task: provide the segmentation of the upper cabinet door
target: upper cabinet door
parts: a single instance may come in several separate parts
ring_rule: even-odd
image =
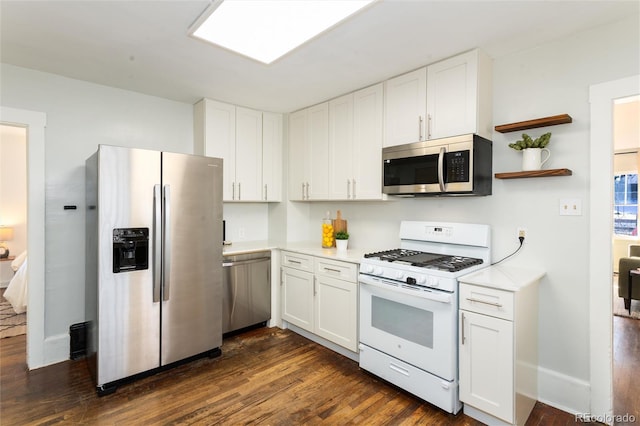
[[[235,148],[236,134],[236,106],[207,99],[203,99],[194,106],[194,129],[195,143],[194,150],[196,154],[224,159],[223,168],[223,201],[233,201],[233,189],[235,185],[235,176],[236,152]]]
[[[330,158],[328,162],[329,175],[330,195],[330,199],[340,199],[344,200],[351,199],[352,193],[351,189],[353,176],[352,167],[354,157],[353,136],[353,94],[349,94],[344,96],[334,99],[329,102],[329,150]]]
[[[491,59],[483,52],[477,49],[431,65],[427,66],[427,139],[433,139],[471,133],[476,133],[491,140],[492,131],[491,74]]]
[[[353,117],[354,121],[353,140],[353,149],[352,153],[353,159],[351,183],[351,199],[362,200],[373,200],[382,198],[382,158],[384,109],[383,98],[383,84],[381,83],[355,92],[353,96]]]
[[[307,199],[316,200],[324,200],[329,198],[329,176],[328,172],[329,152],[328,107],[328,102],[327,102],[308,108],[308,141],[309,145],[308,156],[309,177]]]
[[[299,201],[306,199],[306,188],[309,178],[308,172],[309,146],[307,134],[308,120],[306,109],[289,114],[289,157],[288,162],[289,172],[288,179],[289,193],[288,195],[290,200]]]
[[[282,114],[264,112],[262,124],[263,126],[263,147],[262,154],[263,158],[262,171],[262,181],[263,189],[262,200],[270,202],[281,201],[282,195],[282,150],[283,138],[282,134],[283,122],[283,118]]]
[[[426,104],[427,88],[427,75],[426,68],[422,68],[415,71],[385,81],[385,133],[384,146],[390,146],[417,142],[425,139]]]
[[[262,112],[245,108],[236,107],[236,140],[235,144],[236,156],[235,179],[234,193],[233,200],[240,201],[262,201],[262,190]]]

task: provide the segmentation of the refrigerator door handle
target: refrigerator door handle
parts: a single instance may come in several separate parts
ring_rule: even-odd
[[[161,209],[161,195],[160,184],[155,184],[154,189],[153,225],[153,246],[154,248],[152,266],[153,264],[153,303],[160,302],[161,275],[162,255],[161,226],[162,222]]]
[[[162,261],[163,268],[162,293],[163,302],[169,300],[170,284],[171,246],[170,219],[171,219],[170,204],[170,185],[164,185],[163,204],[163,222],[162,231],[164,239]]]

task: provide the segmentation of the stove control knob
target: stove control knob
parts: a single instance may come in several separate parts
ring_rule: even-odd
[[[416,279],[417,283],[417,284],[424,285],[426,281],[426,278],[422,276],[418,276],[417,281]]]
[[[374,274],[379,276],[383,276],[383,268],[381,267],[377,267],[375,268],[374,269]]]
[[[364,273],[369,273],[373,272],[374,269],[372,265],[363,265],[362,268]]]
[[[401,271],[397,271],[396,273],[396,277],[398,280],[402,280],[403,279],[405,274]]]
[[[439,285],[439,280],[436,278],[430,278],[429,282],[429,286],[434,287],[438,287]]]

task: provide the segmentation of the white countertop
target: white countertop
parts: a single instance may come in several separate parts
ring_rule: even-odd
[[[459,282],[471,284],[508,291],[516,292],[527,286],[536,282],[542,278],[547,272],[539,269],[533,269],[509,266],[505,265],[498,265],[485,268],[473,273],[459,277]]]
[[[276,249],[292,251],[299,253],[359,264],[365,253],[377,251],[376,249],[349,249],[345,251],[339,251],[335,248],[326,249],[322,248],[320,243],[306,242],[284,242],[262,241],[253,241],[249,242],[235,242],[230,245],[223,246],[223,255],[231,255],[248,253]]]

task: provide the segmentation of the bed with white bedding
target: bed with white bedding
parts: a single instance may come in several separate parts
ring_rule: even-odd
[[[18,314],[26,312],[27,308],[28,291],[27,287],[27,253],[26,251],[17,256],[12,262],[11,266],[15,273],[4,293],[4,298],[10,302],[15,312]]]

